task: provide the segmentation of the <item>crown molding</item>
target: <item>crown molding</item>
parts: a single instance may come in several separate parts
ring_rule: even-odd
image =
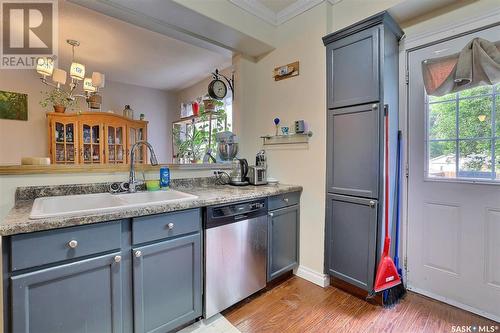
[[[276,16],[277,25],[280,25],[289,20],[314,7],[325,1],[323,0],[298,0],[277,13]]]
[[[244,10],[273,25],[277,26],[276,14],[270,9],[264,5],[260,2],[255,0],[229,0],[230,2]]]
[[[293,18],[314,7],[326,1],[333,6],[343,0],[298,0],[277,13],[274,12],[257,0],[229,0],[230,2],[244,10],[273,25],[274,26],[278,26]]]

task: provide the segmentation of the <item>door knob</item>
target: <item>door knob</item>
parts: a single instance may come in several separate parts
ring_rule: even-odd
[[[174,223],[168,223],[167,226],[168,229],[171,230],[174,228]]]
[[[289,202],[289,199],[287,198],[282,199],[287,203]]]
[[[137,258],[141,257],[142,256],[142,252],[139,250],[138,250],[134,252],[134,256]]]
[[[72,241],[69,241],[67,245],[71,248],[73,249],[77,248],[78,244],[79,243],[75,240],[70,240]]]
[[[271,218],[272,216],[273,218],[274,214],[273,212],[269,212],[268,214]]]
[[[120,255],[118,255],[114,257],[114,261],[117,263],[120,263],[122,258]]]
[[[375,203],[376,205],[375,201],[371,200],[370,202],[369,200],[369,205],[371,208],[375,207]]]

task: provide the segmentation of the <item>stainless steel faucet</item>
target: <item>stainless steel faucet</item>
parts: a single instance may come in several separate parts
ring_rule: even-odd
[[[130,156],[130,163],[129,184],[128,191],[131,193],[137,192],[136,187],[138,183],[136,179],[134,166],[135,162],[135,149],[140,145],[144,145],[149,149],[150,153],[150,159],[151,165],[155,166],[158,165],[158,162],[153,148],[149,142],[145,141],[138,141],[131,147]]]

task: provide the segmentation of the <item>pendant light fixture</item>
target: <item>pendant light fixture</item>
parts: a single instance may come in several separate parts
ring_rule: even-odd
[[[65,40],[72,48],[72,62],[70,67],[69,74],[71,81],[69,84],[68,98],[73,100],[77,97],[83,97],[87,102],[90,109],[100,109],[102,100],[102,97],[99,93],[99,89],[104,87],[105,78],[104,74],[97,72],[93,72],[91,77],[85,77],[86,67],[75,59],[75,47],[80,46],[80,42],[72,39]],[[36,72],[41,75],[41,82],[54,88],[59,89],[66,84],[67,72],[61,69],[54,67],[54,59],[46,57],[42,57],[37,60]],[[83,81],[83,88],[84,94],[74,94],[75,91],[80,81]],[[52,82],[48,82],[46,78],[52,76]]]
[[[85,66],[75,61],[75,47],[77,47],[80,45],[79,41],[70,39],[69,40],[68,38],[67,43],[72,46],[72,63],[70,67],[70,77],[75,80],[79,81],[84,79],[85,77]]]

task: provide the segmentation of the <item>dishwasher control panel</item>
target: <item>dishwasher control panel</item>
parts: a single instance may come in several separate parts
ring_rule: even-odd
[[[267,198],[257,200],[221,205],[207,207],[204,224],[205,228],[209,228],[229,223],[235,222],[242,219],[254,217],[267,214]]]

